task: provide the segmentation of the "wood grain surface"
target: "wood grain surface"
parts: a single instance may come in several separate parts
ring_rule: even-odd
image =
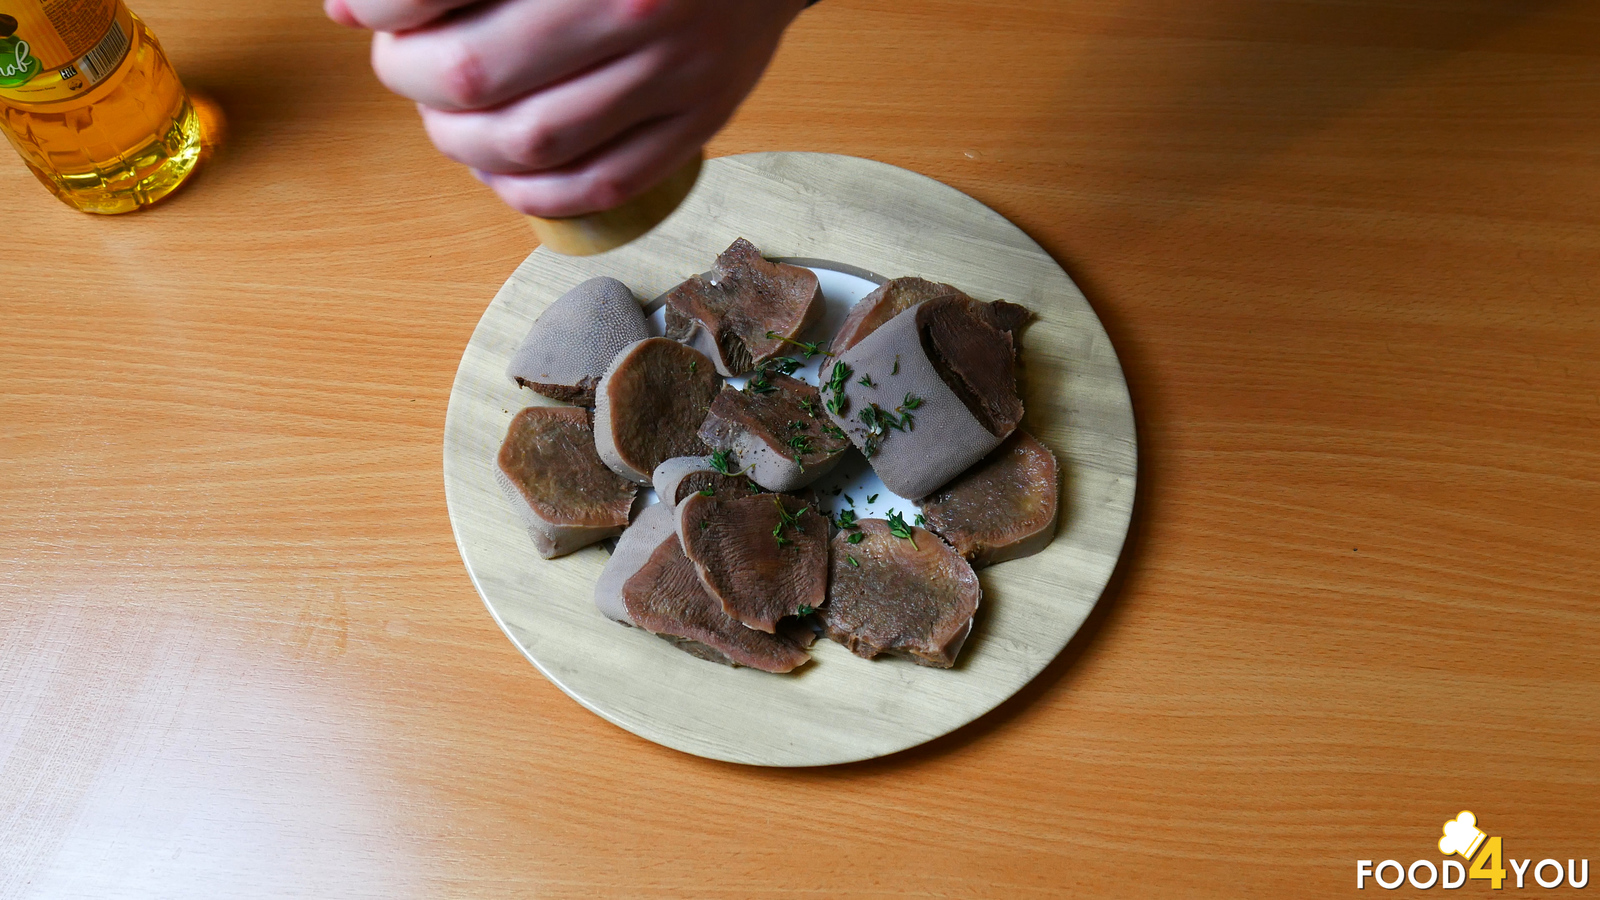
[[[439,473],[445,408],[456,365],[485,304],[529,250],[527,224],[427,145],[411,107],[375,84],[361,37],[326,23],[306,0],[139,2],[189,84],[217,96],[233,124],[229,144],[193,186],[151,215],[94,219],[60,206],[9,156],[0,167],[0,896],[33,898],[432,897],[1355,897],[1355,859],[1430,859],[1443,820],[1469,808],[1514,857],[1600,859],[1600,611],[1600,305],[1600,10],[1584,0],[825,0],[801,16],[764,83],[709,153],[807,149],[875,158],[939,178],[1015,220],[1062,263],[1095,306],[1121,356],[1140,422],[1140,488],[1132,540],[1109,595],[1064,655],[1010,703],[954,735],[882,760],[829,769],[763,770],[705,761],[630,736],[579,707],[530,667],[485,613],[454,548]]]
[[[709,162],[683,205],[647,237],[600,255],[572,258],[540,248],[521,264],[491,302],[464,353],[453,387],[444,434],[443,475],[454,534],[474,583],[507,635],[543,673],[583,705],[634,733],[685,752],[725,761],[777,766],[831,765],[885,756],[947,734],[1001,704],[1045,668],[1078,631],[1109,582],[1127,534],[1136,488],[1136,425],[1121,367],[1096,314],[1060,267],[1025,233],[967,195],[910,171],[865,159],[832,154],[786,152],[733,155]],[[1036,314],[1023,343],[1024,428],[1053,448],[1062,467],[1062,514],[1051,545],[1038,555],[983,571],[980,611],[954,670],[933,669],[902,660],[863,661],[830,640],[812,647],[813,663],[786,678],[697,661],[641,630],[622,628],[595,609],[595,585],[609,556],[599,545],[557,560],[540,559],[498,484],[496,458],[512,418],[525,406],[550,404],[507,378],[506,369],[535,319],[573,286],[602,275],[621,279],[647,304],[702,270],[740,236],[773,257],[839,261],[856,269],[954,284],[980,300],[1010,299]]]

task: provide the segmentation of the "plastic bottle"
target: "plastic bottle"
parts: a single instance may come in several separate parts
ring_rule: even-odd
[[[182,85],[152,32],[119,0],[0,0],[0,126],[39,180],[66,203],[86,212],[109,214],[127,212],[156,203],[177,188],[199,164],[203,150],[201,122]]]

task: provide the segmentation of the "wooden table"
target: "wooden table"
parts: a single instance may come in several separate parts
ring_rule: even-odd
[[[0,897],[50,898],[575,896],[1310,897],[1353,891],[1357,859],[1435,860],[1441,822],[1468,808],[1513,857],[1600,859],[1600,618],[1594,594],[1600,571],[1600,17],[1591,3],[1530,0],[828,0],[801,18],[762,87],[710,150],[810,149],[869,156],[935,176],[991,204],[1033,234],[1083,285],[1121,351],[1139,416],[1142,455],[1136,529],[1118,576],[1085,631],[1040,679],[990,717],[932,745],[872,763],[823,770],[769,771],[708,762],[648,744],[586,712],[538,675],[494,625],[465,576],[444,510],[440,435],[455,364],[484,305],[531,246],[527,225],[427,145],[409,104],[383,92],[367,69],[363,38],[326,23],[307,0],[139,2],[191,85],[218,97],[233,124],[225,149],[192,187],[155,213],[104,220],[70,212],[5,157],[0,322]]]

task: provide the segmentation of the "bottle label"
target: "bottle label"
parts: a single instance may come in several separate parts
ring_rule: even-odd
[[[133,32],[133,17],[122,0],[0,0],[0,101],[44,103],[70,99],[86,93],[119,68],[130,48]]]

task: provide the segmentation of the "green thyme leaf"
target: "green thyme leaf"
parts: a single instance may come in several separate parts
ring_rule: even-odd
[[[913,547],[918,549],[911,528],[906,523],[902,515],[897,511],[891,509],[887,518],[891,535],[895,537],[908,540],[912,543]]]
[[[830,357],[835,354],[821,348],[821,342],[804,342],[789,338],[772,331],[768,331],[765,336],[770,340],[777,340],[798,347],[808,360],[819,353]]]
[[[708,459],[708,463],[714,470],[723,475],[732,476],[736,474],[735,469],[739,463],[730,449],[722,449],[714,452]]]

